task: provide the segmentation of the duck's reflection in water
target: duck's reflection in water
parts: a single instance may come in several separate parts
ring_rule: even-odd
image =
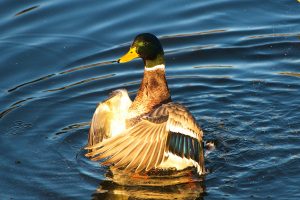
[[[193,169],[187,169],[179,172],[175,171],[151,171],[146,174],[142,175],[138,175],[131,173],[122,173],[122,171],[111,168],[111,170],[107,176],[112,180],[107,180],[102,182],[99,187],[93,195],[93,199],[125,199],[193,199],[203,199],[204,194],[205,194],[204,177],[198,177]]]

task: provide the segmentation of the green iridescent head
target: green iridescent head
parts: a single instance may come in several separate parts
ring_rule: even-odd
[[[142,58],[145,64],[145,67],[149,68],[153,67],[157,65],[164,64],[164,52],[161,44],[157,37],[152,34],[148,33],[144,33],[135,37],[135,38],[128,52],[117,61],[120,63],[128,62],[136,58]]]

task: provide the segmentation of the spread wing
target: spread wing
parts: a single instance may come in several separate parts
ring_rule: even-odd
[[[88,137],[88,146],[90,146],[98,143],[109,137],[110,127],[111,115],[109,106],[104,102],[103,103],[99,103],[93,115],[89,132]]]
[[[156,168],[168,157],[168,153],[172,153],[181,157],[194,160],[197,166],[201,171],[204,170],[204,166],[202,142],[202,132],[195,120],[186,108],[179,104],[171,103],[162,105],[145,117],[133,127],[125,131],[121,134],[115,137],[110,138],[93,146],[87,147],[93,151],[85,155],[91,158],[93,160],[100,160],[105,158],[109,158],[102,164],[113,164],[118,168],[122,168],[126,170],[134,170],[135,172],[148,171],[151,169]]]
[[[182,158],[190,159],[195,167],[196,167],[199,174],[205,173],[204,160],[204,153],[202,137],[203,137],[203,132],[190,112],[185,107],[180,104],[174,103],[173,102],[161,106],[157,110],[152,113],[152,115],[161,115],[161,113],[166,112],[168,113],[168,119],[166,129],[168,132],[168,136],[166,146],[166,153],[171,154],[178,156]]]
[[[91,146],[97,144],[105,139],[117,134],[125,128],[125,117],[129,107],[131,105],[131,101],[128,95],[127,90],[123,89],[119,89],[112,92],[109,97],[98,105],[93,115],[89,132],[88,137],[88,146]],[[117,128],[115,125],[116,121],[118,124]]]
[[[134,170],[138,172],[145,170],[147,171],[159,165],[164,157],[165,147],[166,149],[167,132],[165,128],[166,126],[166,122],[160,123],[153,123],[144,119],[136,125],[128,130],[117,136],[106,140],[100,143],[89,148],[90,149],[100,148],[87,154],[88,157],[92,157],[92,160],[98,160],[109,157],[103,164],[114,164],[118,168],[124,168],[127,170]]]

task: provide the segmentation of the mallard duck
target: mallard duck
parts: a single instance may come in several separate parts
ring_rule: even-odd
[[[136,36],[128,52],[118,60],[118,64],[128,62],[136,58],[142,58],[144,62],[144,75],[139,89],[133,102],[131,101],[127,91],[122,89],[112,92],[109,98],[99,104],[93,116],[88,137],[88,144],[86,148],[89,152],[85,155],[95,161],[102,160],[102,165],[111,165],[119,169],[128,170],[135,173],[140,173],[147,172],[152,169],[173,169],[180,170],[190,167],[194,167],[200,175],[205,173],[203,147],[203,132],[192,115],[187,108],[180,104],[172,102],[165,74],[165,65],[164,52],[161,44],[157,37],[148,33],[144,33]]]

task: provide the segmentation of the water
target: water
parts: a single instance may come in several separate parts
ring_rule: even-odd
[[[179,1],[90,1],[0,1],[0,79],[0,148],[1,152],[0,171],[0,199],[134,199],[139,198],[168,199],[300,199],[300,193],[300,78],[299,58],[300,50],[300,4],[295,0],[261,0]],[[98,102],[106,98],[109,92],[118,88],[127,88],[133,98],[136,93],[142,76],[143,64],[140,59],[123,65],[112,62],[124,54],[135,36],[143,32],[152,32],[160,38],[166,53],[167,77],[173,100],[187,106],[205,131],[205,140],[216,143],[216,150],[206,153],[206,165],[210,172],[204,179],[186,183],[183,176],[175,177],[167,175],[153,180],[158,186],[143,184],[139,186],[129,185],[123,186],[113,182],[106,168],[88,160],[83,156],[91,117]],[[128,180],[120,175],[119,181]]]

